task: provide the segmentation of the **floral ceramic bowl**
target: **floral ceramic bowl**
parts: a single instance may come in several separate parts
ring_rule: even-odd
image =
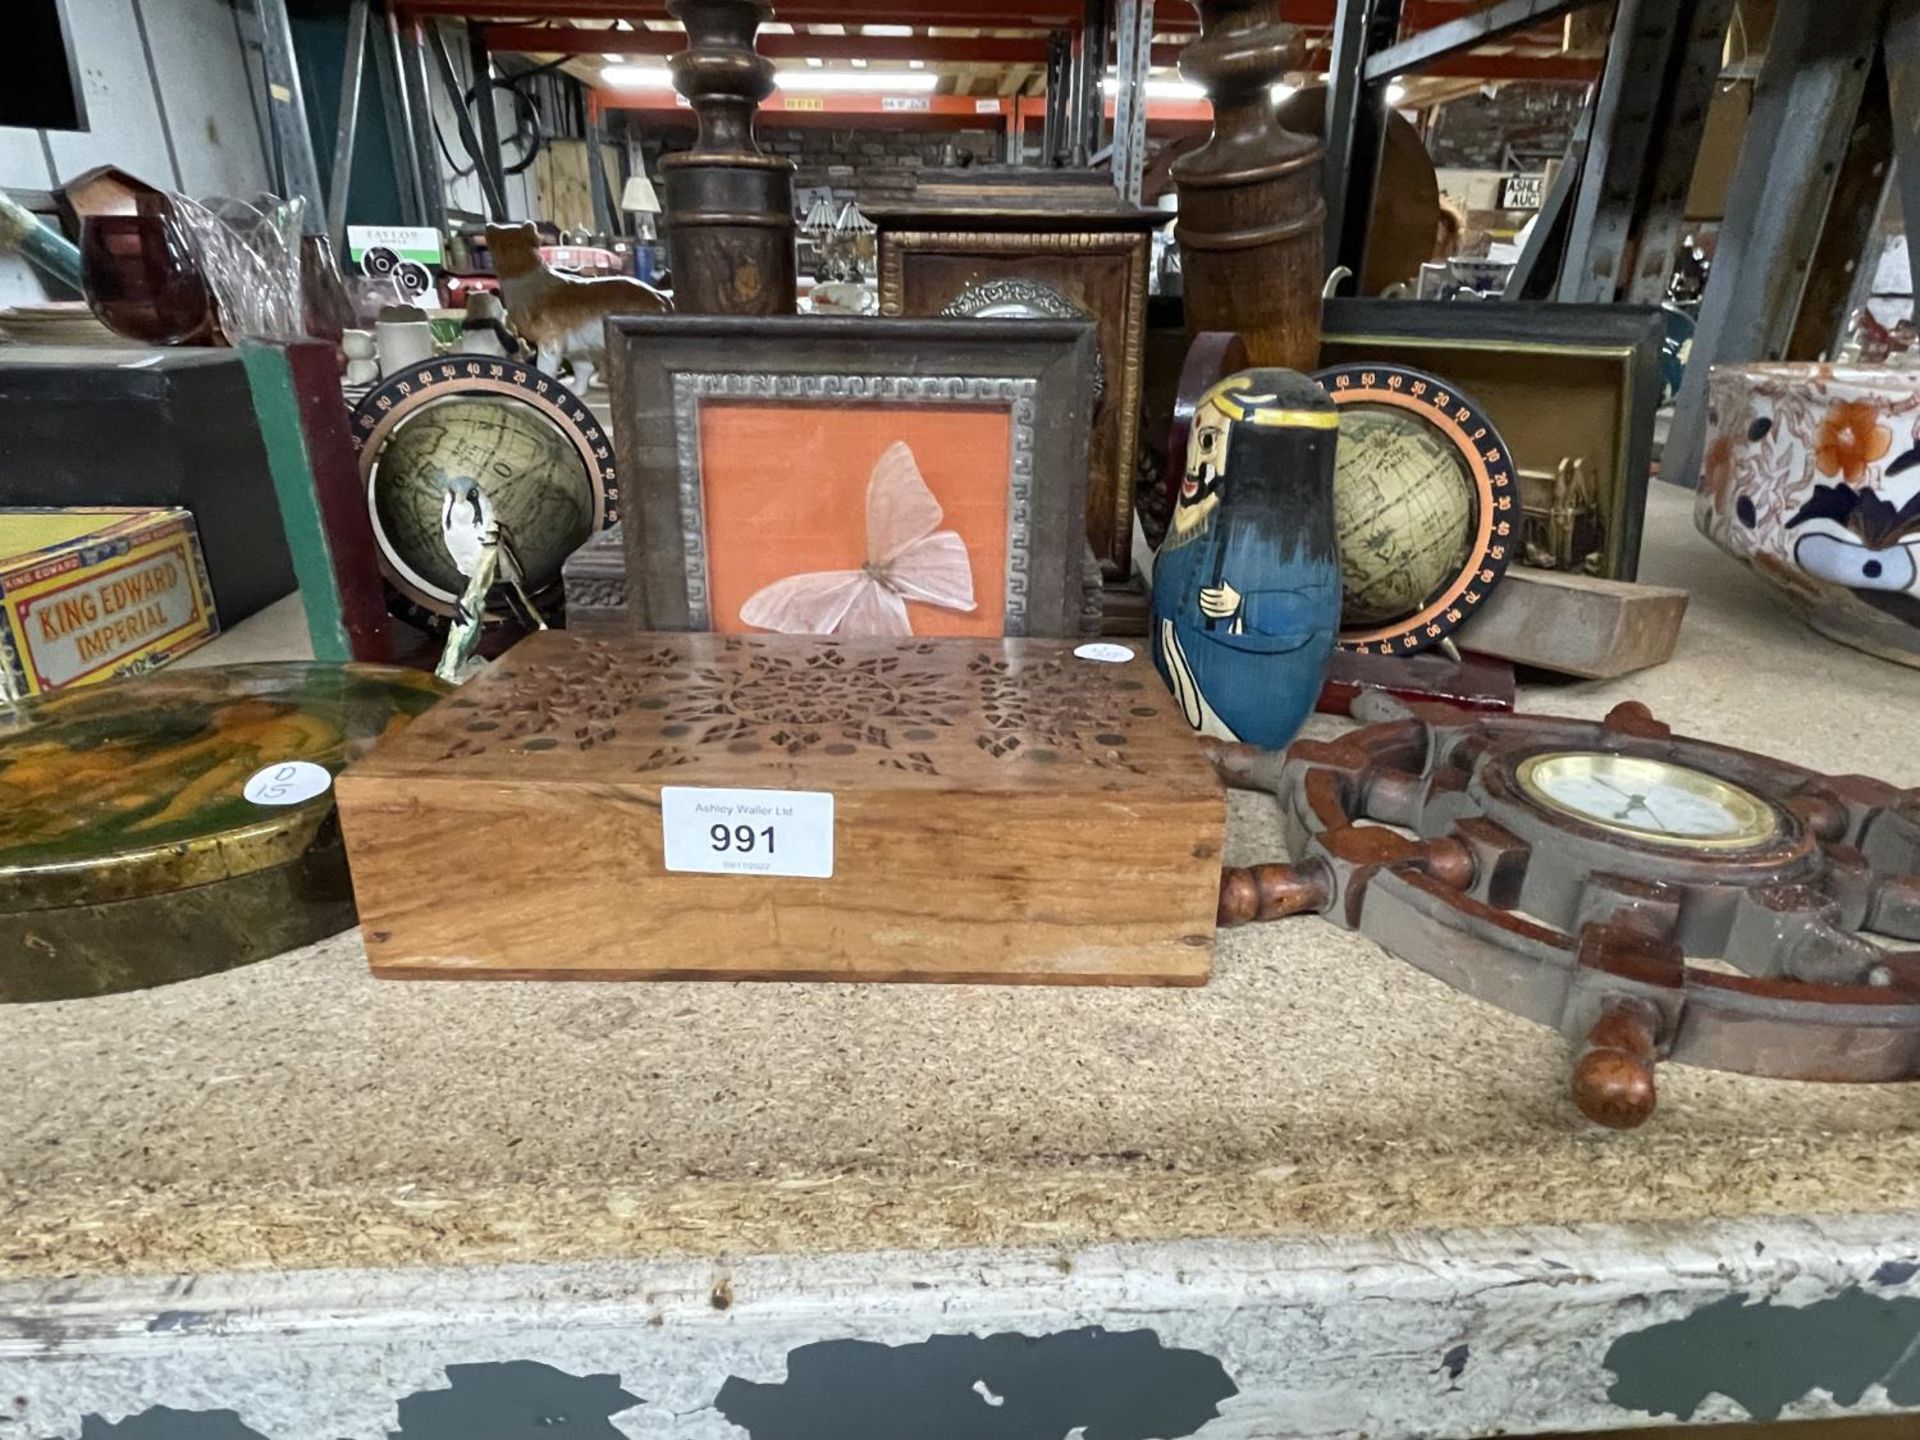
[[[1890,659],[1920,667],[1920,372],[1873,366],[1770,364],[1715,368],[1710,383],[1710,432],[1695,521],[1708,537],[1786,592],[1822,634]]]

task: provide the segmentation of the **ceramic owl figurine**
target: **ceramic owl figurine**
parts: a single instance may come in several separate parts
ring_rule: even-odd
[[[1341,604],[1341,575],[1333,515],[1333,479],[1340,421],[1337,410],[1315,381],[1287,369],[1253,369],[1233,375],[1207,392],[1194,412],[1184,478],[1153,575],[1153,654],[1157,666],[1193,727],[1209,735],[1277,749],[1290,741],[1315,704],[1337,636]]]

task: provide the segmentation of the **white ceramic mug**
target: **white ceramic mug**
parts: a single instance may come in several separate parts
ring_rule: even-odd
[[[431,360],[435,354],[433,333],[429,320],[422,313],[418,319],[394,320],[383,318],[376,323],[375,332],[382,376],[390,376],[401,370]]]

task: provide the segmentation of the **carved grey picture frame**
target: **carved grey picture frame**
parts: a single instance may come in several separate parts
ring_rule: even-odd
[[[869,318],[644,316],[609,321],[607,361],[615,443],[627,479],[624,514],[628,626],[653,630],[711,629],[699,424],[701,407],[714,401],[759,400],[799,406],[885,405],[1005,407],[1010,419],[1004,628],[1007,635],[1063,639],[1081,634],[1084,598],[1086,456],[1091,432],[1097,334],[1089,320],[886,320]]]

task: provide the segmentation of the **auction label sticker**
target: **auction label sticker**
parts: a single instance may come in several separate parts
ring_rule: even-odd
[[[288,761],[262,768],[249,778],[243,790],[244,798],[258,806],[289,806],[299,804],[325,793],[331,787],[332,775],[325,767],[306,761]]]
[[[1128,646],[1113,643],[1102,642],[1084,644],[1076,648],[1073,653],[1077,658],[1107,663],[1124,663],[1134,658],[1134,651]]]
[[[832,878],[834,863],[834,796],[829,792],[663,786],[661,798],[665,869],[678,872]]]

